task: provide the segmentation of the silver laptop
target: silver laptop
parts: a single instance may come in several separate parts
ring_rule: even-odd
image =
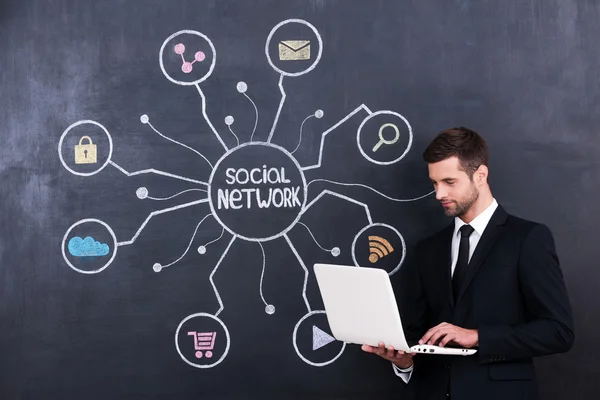
[[[470,355],[476,353],[475,349],[454,348],[408,343],[404,334],[400,315],[388,273],[383,269],[318,263],[314,265],[314,270],[323,301],[326,314],[332,334],[337,340],[355,344],[377,346],[381,341],[387,346],[392,345],[394,349],[417,353],[456,355]]]

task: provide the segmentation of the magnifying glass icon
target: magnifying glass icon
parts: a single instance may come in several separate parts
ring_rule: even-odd
[[[398,141],[400,134],[399,130],[397,126],[391,123],[386,123],[381,126],[379,130],[379,134],[378,134],[380,141],[373,147],[372,151],[375,152],[384,144],[389,145],[395,144]],[[390,127],[394,129],[395,133],[395,137],[391,140],[386,140],[383,136],[383,131],[386,127]]]

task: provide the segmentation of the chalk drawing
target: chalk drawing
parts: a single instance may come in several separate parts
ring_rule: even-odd
[[[280,90],[281,94],[281,98],[271,130],[268,137],[267,142],[270,142],[272,138],[277,125],[282,108],[286,98],[286,94],[282,84],[284,76],[284,74],[281,74],[278,86]]]
[[[89,136],[85,135],[80,138],[78,145],[77,143],[74,148],[74,160],[75,164],[97,164],[97,145],[93,143],[92,139]]]
[[[205,216],[197,225],[193,233],[188,245],[186,249],[181,256],[174,261],[170,263],[165,265],[161,265],[160,263],[156,263],[153,265],[153,269],[155,272],[159,272],[163,269],[172,266],[181,260],[188,252],[190,248],[197,233],[197,232],[201,225],[211,214]]]
[[[192,202],[186,203],[168,208],[152,212],[146,219],[134,235],[130,240],[116,243],[118,246],[122,246],[129,245],[133,244],[138,237],[141,232],[147,224],[151,218],[155,216],[188,207],[195,205],[204,203],[208,202],[208,199],[197,200]]]
[[[400,261],[387,273],[391,276],[399,270],[403,263],[406,256],[406,245],[403,237],[398,230],[394,227],[387,224],[381,223],[371,223],[359,231],[356,235],[353,241],[352,246],[352,255],[353,263],[357,266],[365,266],[359,264],[357,260],[356,253],[356,246],[358,238],[365,232],[370,229],[375,228],[386,228],[392,231],[396,235],[398,236],[401,242],[402,250],[402,255]],[[373,260],[369,256],[369,261],[373,264]]]
[[[306,201],[306,179],[297,160],[285,149],[275,144],[263,142],[247,142],[228,151],[217,161],[209,179],[208,186],[208,198],[210,201],[211,212],[215,218],[227,231],[243,240],[252,241],[268,241],[276,239],[282,236],[290,230],[300,218],[302,210]],[[300,182],[296,183],[301,187],[297,196],[302,198],[297,200],[301,203],[299,207],[295,207],[297,211],[295,218],[286,226],[269,236],[263,237],[243,235],[236,231],[236,229],[223,222],[219,215],[224,212],[214,200],[214,184],[216,174],[220,172],[222,163],[227,163],[227,159],[235,152],[244,151],[253,148],[262,147],[271,149],[275,152],[280,152],[284,154],[295,167],[300,177]],[[244,179],[254,179],[257,175],[252,173],[247,173]],[[247,199],[253,201],[252,205],[255,204],[251,193],[247,191]],[[231,204],[232,193],[229,202]],[[258,202],[258,192],[256,192]],[[250,177],[251,174],[254,178]]]
[[[312,350],[314,351],[324,347],[330,343],[334,342],[336,339],[318,327],[313,324],[313,345]]]
[[[208,313],[196,313],[188,316],[181,321],[176,330],[175,335],[175,346],[178,353],[182,360],[191,366],[197,368],[211,368],[221,363],[228,354],[230,347],[230,335],[228,329],[221,319]],[[184,326],[199,326],[206,325],[206,321],[212,326],[216,326],[222,330],[224,334],[219,334],[213,331],[213,335],[210,339],[212,343],[197,343],[189,340],[189,330],[184,328]],[[224,336],[226,342],[224,351],[218,359],[216,354],[211,354],[211,357],[198,357],[198,347],[204,349],[205,346],[211,348],[211,353],[214,352],[213,348],[217,339]],[[189,345],[189,350],[180,346],[180,335],[183,336],[181,342],[185,345]],[[187,357],[184,353],[191,355]]]
[[[178,85],[187,86],[196,85],[206,80],[213,72],[216,62],[216,50],[211,40],[205,35],[199,32],[192,30],[182,30],[174,33],[166,39],[161,46],[159,53],[159,63],[161,71],[168,80]],[[204,75],[197,79],[188,81],[183,81],[173,78],[166,70],[164,64],[165,51],[168,47],[168,51],[173,51],[177,54],[181,54],[183,60],[183,52],[185,51],[185,47],[181,42],[177,42],[177,44],[173,45],[174,40],[187,35],[198,36],[204,40],[209,47],[212,57],[211,63],[208,70]],[[203,62],[207,55],[201,51],[195,53],[194,62],[198,61],[199,58]],[[184,73],[188,74],[192,72],[191,63],[187,67],[184,59],[183,61],[182,69]]]
[[[264,248],[261,242],[257,242],[261,248],[263,264],[262,263],[262,268],[259,289],[260,296],[265,306],[265,312],[270,315],[274,314],[275,310],[275,309],[274,305],[268,304],[265,299],[264,297],[263,290],[263,286],[264,276],[266,265],[266,259],[265,255]]]
[[[303,214],[320,199],[325,195],[331,195],[353,203],[362,206],[365,210],[369,223],[373,223],[369,208],[366,204],[356,200],[350,197],[342,195],[338,193],[328,190],[324,190],[307,205],[303,208],[302,214]]]
[[[240,142],[238,137],[234,132],[232,129],[231,125],[234,123],[234,119],[233,116],[227,116],[225,119],[225,124],[228,126],[229,130],[236,139],[238,147],[240,144]]]
[[[366,105],[362,104],[347,115],[341,120],[324,132],[322,133],[318,159],[318,161],[316,164],[304,167],[301,169],[304,171],[312,169],[320,168],[322,160],[324,143],[326,136],[348,120],[349,119],[360,111],[363,110],[367,112],[370,116],[372,113],[371,111]]]
[[[332,363],[340,357],[346,348],[346,342],[334,341],[340,345],[340,350],[335,356],[328,360],[320,362],[311,361],[306,354],[303,354],[299,348],[297,338],[298,332],[302,325],[308,323],[307,321],[311,320],[315,315],[326,314],[325,310],[315,310],[309,312],[299,320],[294,329],[292,339],[294,348],[300,359],[309,365],[316,367],[323,367]],[[313,328],[313,339],[312,350],[317,350],[330,343],[334,342],[329,335],[325,333],[321,328],[317,330]],[[325,335],[329,336],[325,341]],[[326,341],[329,343],[324,343]]]
[[[283,105],[285,101],[286,95],[282,84],[284,76],[295,77],[303,75],[309,72],[315,68],[321,58],[323,47],[322,39],[319,33],[315,27],[307,21],[300,19],[289,19],[279,23],[272,29],[267,38],[265,46],[265,52],[268,62],[275,71],[281,74],[278,86],[279,86],[282,97],[270,132],[268,137],[267,142],[271,142]],[[288,24],[298,24],[306,26],[313,32],[318,42],[318,51],[317,56],[313,62],[308,67],[301,71],[292,73],[284,71],[273,63],[270,54],[270,48],[272,39],[277,30]]]
[[[383,145],[392,145],[396,143],[400,137],[400,133],[398,128],[395,124],[387,123],[380,126],[378,136],[380,141],[373,147],[372,151],[375,152]],[[385,139],[383,133],[385,128],[391,127],[394,131],[394,139]]]
[[[164,201],[172,199],[186,193],[197,191],[206,192],[208,191],[205,189],[201,189],[197,188],[184,190],[173,195],[166,197],[155,197],[149,196],[149,194],[148,189],[144,187],[141,187],[136,190],[136,194],[139,199],[148,199],[158,201]]]
[[[288,95],[283,86],[284,77],[299,77],[315,69],[322,56],[323,42],[318,30],[310,23],[301,19],[287,19],[274,26],[267,35],[265,50],[267,62],[279,76],[278,86],[281,96],[273,122],[264,141],[255,140],[259,118],[258,106],[248,94],[248,84],[237,80],[236,90],[247,98],[254,110],[255,120],[248,141],[242,144],[238,135],[244,128],[236,125],[237,134],[233,130],[234,116],[228,115],[223,121],[235,139],[234,147],[228,146],[207,115],[207,99],[200,85],[212,75],[216,64],[216,48],[206,35],[194,30],[179,30],[164,40],[159,50],[159,64],[162,74],[170,81],[180,86],[194,86],[200,96],[202,116],[225,152],[214,165],[199,151],[158,131],[145,113],[139,119],[161,137],[188,150],[208,163],[211,169],[205,181],[150,168],[130,172],[112,160],[113,144],[111,136],[103,125],[92,120],[81,120],[70,125],[61,135],[58,145],[59,158],[65,169],[75,175],[88,176],[98,173],[109,164],[127,177],[150,174],[177,179],[200,187],[187,188],[170,195],[154,196],[146,186],[137,187],[135,194],[139,200],[168,201],[193,192],[207,193],[202,198],[151,212],[130,239],[118,241],[112,229],[102,221],[91,218],[78,221],[69,228],[63,238],[61,251],[68,266],[79,273],[92,274],[101,272],[114,261],[119,247],[133,244],[153,217],[208,202],[210,210],[197,224],[183,253],[167,264],[154,263],[152,269],[158,273],[180,262],[185,256],[196,257],[206,254],[209,246],[222,239],[226,230],[232,236],[208,277],[219,306],[215,313],[195,313],[184,318],[175,330],[175,348],[184,362],[195,368],[211,368],[221,363],[230,349],[230,332],[219,316],[225,307],[214,277],[236,240],[257,242],[261,250],[262,266],[258,290],[266,314],[275,315],[275,306],[265,299],[264,291],[267,257],[263,243],[277,239],[285,241],[304,272],[301,295],[308,313],[297,322],[292,335],[293,345],[299,358],[311,366],[321,367],[335,362],[344,351],[346,343],[336,341],[319,320],[326,311],[312,310],[307,294],[309,270],[287,233],[297,225],[301,225],[320,249],[337,258],[341,253],[340,246],[326,248],[319,243],[312,230],[299,219],[326,195],[362,207],[368,224],[355,235],[351,245],[352,261],[357,265],[357,240],[368,234],[367,248],[360,251],[361,257],[368,251],[368,260],[374,267],[399,260],[389,273],[393,275],[403,263],[406,251],[405,240],[396,228],[373,220],[369,206],[353,197],[330,190],[322,190],[309,203],[308,186],[318,181],[343,186],[355,186],[366,188],[391,201],[406,202],[423,199],[434,192],[416,198],[398,199],[384,194],[372,187],[356,183],[344,183],[316,177],[307,184],[305,172],[322,168],[326,137],[363,110],[366,114],[358,128],[356,138],[360,153],[367,160],[377,165],[393,164],[403,158],[411,148],[413,133],[408,120],[398,113],[387,110],[372,112],[365,104],[361,104],[321,134],[318,158],[316,164],[301,166],[294,155],[301,147],[305,123],[312,118],[324,118],[324,110],[318,109],[300,123],[298,143],[291,152],[271,142],[278,129],[278,123]],[[217,238],[199,246],[190,255],[190,250],[201,226],[211,215],[222,228]],[[235,223],[260,211],[270,223],[250,230]],[[296,23],[297,32],[291,37],[273,39],[279,29]],[[298,343],[297,330],[307,328],[312,333],[312,344]],[[80,268],[78,262],[83,256],[98,262],[91,271]],[[407,139],[407,147],[394,147],[402,137]],[[107,137],[89,134],[89,127],[99,128],[98,133]],[[78,164],[95,164],[93,171]],[[388,229],[386,234],[377,233],[378,229]],[[369,145],[363,149],[362,140]],[[62,148],[68,141],[70,148]],[[299,65],[301,70],[291,71]],[[345,139],[341,134],[336,140]]]
[[[206,110],[206,98],[202,90],[198,84],[196,84],[197,91],[198,91],[201,97],[202,103],[202,113],[205,120],[215,135],[222,146],[224,147],[225,151],[228,151],[229,149],[217,131],[207,115]]]
[[[388,165],[393,164],[403,159],[410,149],[412,145],[413,137],[412,127],[405,117],[396,112],[386,110],[382,110],[371,114],[363,120],[358,129],[356,139],[359,150],[363,157],[373,163],[380,165]],[[361,135],[368,135],[371,137],[375,138],[374,133],[363,129],[366,123],[375,118],[382,115],[387,116],[392,116],[397,118],[408,128],[408,143],[402,154],[391,160],[379,160],[368,154],[363,148],[361,141]],[[387,122],[389,123],[382,124],[377,130],[379,141],[372,150],[372,152],[376,152],[382,144],[390,145],[394,145],[398,140],[400,136],[398,125]],[[385,139],[383,135],[383,130],[387,127],[391,127],[395,133],[392,140]]]
[[[369,250],[370,252],[369,261],[373,264],[380,260],[382,258],[388,255],[394,251],[394,249],[387,239],[379,236],[368,236],[369,242]]]
[[[279,60],[286,61],[295,61],[310,60],[310,52],[311,48],[310,44],[310,40],[287,40],[283,41],[280,41],[278,45],[279,55]]]
[[[220,235],[218,238],[211,241],[201,246],[199,246],[197,250],[199,254],[206,254],[207,250],[207,246],[220,240],[222,237],[225,231],[225,230],[223,227]]]
[[[67,246],[70,254],[75,257],[98,257],[105,256],[109,254],[110,250],[109,246],[94,239],[93,237],[87,236],[84,239],[78,236],[73,236],[69,241]]]
[[[204,356],[207,358],[212,358],[213,354],[212,351],[214,348],[216,337],[216,332],[202,332],[190,331],[187,335],[193,337],[195,353],[195,357],[199,359]]]
[[[301,222],[298,222],[298,224],[304,226],[309,233],[313,240],[317,245],[319,247],[324,251],[331,253],[334,257],[336,257],[340,255],[340,251],[339,247],[334,247],[331,249],[327,249],[320,245],[318,241],[317,241],[309,227],[305,224]]]
[[[324,114],[325,113],[321,110],[317,110],[314,114],[310,115],[304,119],[302,123],[301,122],[300,131],[299,140],[297,145],[295,149],[290,153],[293,154],[299,149],[302,139],[302,132],[304,124],[308,119],[314,117],[318,119],[322,118]]]
[[[68,266],[77,272],[85,274],[95,274],[100,272],[107,268],[112,263],[116,256],[117,252],[117,240],[114,232],[109,225],[102,221],[94,218],[87,218],[76,222],[66,231],[61,244],[61,251],[64,259]],[[66,250],[68,246],[67,243],[67,239],[72,231],[74,229],[83,225],[88,225],[91,224],[99,224],[108,232],[113,242],[111,246],[106,245],[113,250],[112,254],[108,260],[100,259],[97,260],[104,262],[101,266],[91,270],[82,269],[75,266],[71,261],[67,255]],[[104,253],[105,248],[100,248],[99,250]],[[68,252],[73,255],[71,247]],[[70,238],[69,243],[70,244],[72,239]],[[80,251],[78,250],[73,250],[74,251]]]
[[[310,184],[317,182],[325,182],[343,186],[354,186],[366,188],[372,191],[389,200],[397,202],[410,202],[420,200],[431,195],[436,191],[432,191],[424,195],[420,196],[416,198],[405,199],[401,199],[393,198],[380,192],[373,188],[369,186],[361,184],[349,183],[345,183],[333,181],[325,179],[313,179],[307,185],[307,189]]]
[[[222,310],[223,312],[224,306],[221,297],[215,284],[214,285],[213,277],[221,263],[225,257],[232,245],[236,239],[235,234],[230,241],[227,247],[211,273],[209,277],[209,280],[212,286],[215,293],[215,296],[220,306],[220,307],[215,314],[215,317],[219,315]]]
[[[308,299],[306,295],[306,291],[309,273],[309,272],[302,259],[293,245],[287,234],[283,235],[291,249],[293,253],[296,257],[301,266],[305,273],[305,276],[303,284],[302,296],[308,311],[310,312],[311,308]]]
[[[269,64],[274,70],[283,76],[295,77],[303,75],[313,70],[321,59],[323,48],[323,42],[319,33],[315,27],[307,21],[300,19],[288,19],[277,24],[270,32],[267,38],[265,46],[265,53]],[[313,61],[304,70],[297,72],[287,72],[275,65],[272,60],[270,54],[272,38],[278,29],[287,24],[299,24],[307,27],[311,30],[318,42],[318,50],[317,55]]]
[[[165,176],[172,178],[203,185],[208,186],[208,183],[201,181],[177,175],[162,171],[153,169],[149,169],[138,171],[133,172],[129,172],[117,164],[112,161],[109,161],[109,165],[110,164],[123,173],[127,176],[133,176],[150,173]]]
[[[72,124],[64,131],[59,140],[58,147],[58,154],[61,162],[65,169],[75,175],[82,176],[91,176],[96,174],[104,169],[108,165],[111,160],[113,149],[113,145],[112,138],[108,131],[104,126],[97,122],[92,120],[81,120]],[[107,137],[109,146],[107,158],[98,168],[90,172],[81,172],[74,169],[66,163],[63,154],[63,144],[66,136],[70,134],[72,130],[79,130],[75,128],[86,125],[92,125],[99,128]],[[76,156],[73,162],[78,165]],[[97,152],[95,155],[96,160],[95,165],[97,162]],[[81,137],[79,137],[79,142],[81,146]]]
[[[202,154],[196,150],[187,145],[186,145],[166,136],[161,133],[156,129],[154,127],[149,121],[149,116],[145,114],[140,117],[140,121],[144,124],[146,124],[150,126],[152,130],[162,137],[181,146],[190,150],[202,157],[210,166],[212,170],[213,166],[207,158]]]
[[[250,136],[250,141],[252,142],[257,127],[259,116],[258,109],[254,101],[249,97],[247,93],[248,87],[246,83],[242,81],[240,81],[236,86],[237,91],[245,96],[251,103],[252,104],[255,111],[255,121],[254,126],[252,132]],[[239,145],[239,140],[238,143]]]
[[[196,62],[203,62],[206,57],[205,53],[201,51],[197,51],[194,55],[194,59],[192,62],[186,61],[184,56],[185,50],[185,46],[183,43],[179,43],[174,46],[174,52],[179,55],[181,55],[182,61],[182,66],[181,68],[184,73],[188,73],[192,72],[193,68],[193,64]]]

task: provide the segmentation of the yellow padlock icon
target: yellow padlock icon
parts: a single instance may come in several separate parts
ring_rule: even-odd
[[[74,149],[75,157],[75,164],[92,164],[97,163],[97,148],[95,144],[93,144],[92,139],[88,136],[84,136],[80,138],[78,146],[76,144]],[[86,138],[89,144],[81,144]]]

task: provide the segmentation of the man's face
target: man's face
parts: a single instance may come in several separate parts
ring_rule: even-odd
[[[436,199],[441,202],[446,215],[451,217],[462,216],[471,208],[478,198],[479,194],[479,190],[464,170],[461,170],[459,161],[457,157],[452,157],[436,163],[428,164],[429,176],[434,186],[436,193]]]

